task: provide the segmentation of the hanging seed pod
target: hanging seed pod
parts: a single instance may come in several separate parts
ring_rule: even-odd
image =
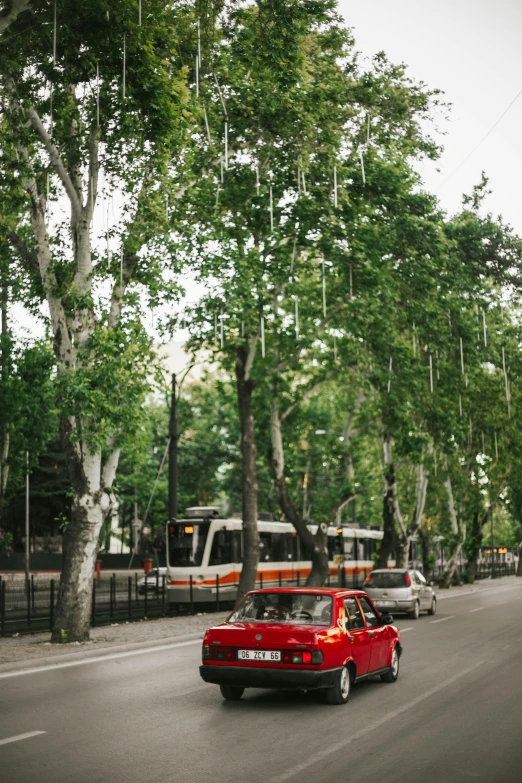
[[[122,95],[124,102],[126,99],[126,35],[124,32],[123,37],[123,78]]]
[[[322,294],[323,310],[323,314],[326,319],[326,286],[325,269],[325,265],[324,256],[322,256]]]
[[[363,181],[363,184],[366,184],[365,171],[364,164],[364,160],[362,148],[359,148],[359,153],[361,168],[362,177]]]

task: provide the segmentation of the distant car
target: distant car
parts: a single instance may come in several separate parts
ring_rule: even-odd
[[[154,568],[138,580],[138,592],[140,595],[144,595],[146,591],[149,592],[163,589],[162,588],[163,578],[167,576],[167,567],[160,567],[158,568]]]
[[[436,613],[436,596],[434,591],[420,572],[410,569],[374,569],[366,578],[363,588],[379,610],[391,612],[395,614],[403,613],[414,619],[418,618],[421,611],[425,611],[432,616]]]
[[[399,672],[399,658],[402,651],[399,630],[393,626],[391,615],[381,615],[368,597],[360,590],[305,588],[266,588],[248,593],[225,622],[208,630],[203,640],[201,674],[203,681],[220,685],[222,696],[228,700],[240,699],[246,687],[307,690],[323,690],[330,705],[347,703],[352,684],[378,674],[383,682],[396,682]]]

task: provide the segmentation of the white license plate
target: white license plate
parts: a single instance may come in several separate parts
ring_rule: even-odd
[[[239,650],[238,652],[238,660],[247,660],[252,661],[256,660],[265,661],[281,661],[281,651],[249,650]]]
[[[394,601],[381,601],[379,602],[380,606],[395,606],[396,602]]]

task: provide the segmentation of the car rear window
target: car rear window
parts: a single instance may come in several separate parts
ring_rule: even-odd
[[[381,572],[373,573],[370,574],[370,579],[365,583],[365,587],[382,588],[393,588],[406,587],[407,585],[406,578],[404,573],[389,572]]]
[[[228,622],[246,622],[250,621],[261,622],[283,623],[291,625],[331,625],[332,619],[332,597],[328,595],[309,593],[261,593],[247,595],[230,617]]]

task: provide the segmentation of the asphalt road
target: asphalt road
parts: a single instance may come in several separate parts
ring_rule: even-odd
[[[510,586],[498,586],[479,594],[453,595],[439,602],[437,617],[398,620],[404,648],[399,679],[392,685],[370,680],[355,687],[346,706],[326,706],[318,695],[249,690],[240,702],[223,702],[217,687],[199,681],[200,643],[182,643],[144,654],[122,654],[82,665],[56,665],[41,672],[0,677],[0,782],[5,783],[135,783],[246,781],[250,783],[321,783],[334,780],[367,783],[420,780],[425,783],[484,781],[491,783],[519,783],[522,779],[522,579]]]

